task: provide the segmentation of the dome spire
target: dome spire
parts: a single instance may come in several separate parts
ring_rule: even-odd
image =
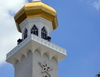
[[[34,1],[42,1],[40,0],[31,0]]]

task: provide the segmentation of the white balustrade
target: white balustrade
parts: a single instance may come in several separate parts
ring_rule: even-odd
[[[52,49],[56,51],[65,55],[66,55],[66,50],[48,41],[38,37],[39,36],[33,35],[32,34],[30,35],[19,44],[7,54],[7,59],[10,57],[20,49],[31,40],[35,41],[43,45],[47,46],[47,47]]]

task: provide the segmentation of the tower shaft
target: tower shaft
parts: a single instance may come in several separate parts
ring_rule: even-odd
[[[56,11],[51,7],[45,4],[38,0],[34,0],[33,2],[28,3],[20,10],[16,14],[14,18],[17,26],[18,31],[22,33],[22,38],[17,40],[18,43],[16,47],[14,48],[7,54],[6,61],[10,63],[14,66],[15,70],[15,77],[58,77],[58,63],[63,59],[66,57],[66,51],[65,49],[58,46],[52,43],[51,40],[50,34],[53,30],[57,28],[58,24],[56,15]]]

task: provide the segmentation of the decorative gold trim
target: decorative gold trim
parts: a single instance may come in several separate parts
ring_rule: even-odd
[[[38,2],[30,2],[28,3],[18,11],[14,17],[15,21],[16,22],[18,31],[21,32],[19,25],[22,21],[29,17],[42,17],[52,22],[53,28],[54,29],[56,29],[58,25],[57,19],[56,12],[53,8],[45,4],[40,1],[36,1]]]

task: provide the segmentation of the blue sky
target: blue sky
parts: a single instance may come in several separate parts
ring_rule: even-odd
[[[68,50],[67,51],[68,56],[63,60],[59,63],[59,77],[95,77],[95,75],[99,73],[100,69],[100,0],[43,0],[41,1],[49,5],[54,8],[57,12],[58,22],[59,23],[58,28],[51,33],[52,41],[53,43],[58,45]],[[0,27],[0,28],[9,32],[11,34],[4,35],[6,34],[5,31],[2,35],[1,29],[0,34],[3,42],[1,43],[2,45],[1,47],[2,49],[1,53],[3,57],[0,57],[0,58],[4,58],[6,54],[7,53],[16,46],[16,41],[19,37],[20,39],[20,33],[17,32],[15,23],[13,19],[13,14],[20,8],[25,4],[25,1],[22,2],[19,0],[18,4],[13,5],[11,5],[15,7],[13,8],[12,7],[10,8],[6,7],[8,5],[1,6],[2,8],[3,6],[2,11],[4,7],[5,6],[5,13],[2,13],[2,17],[6,19],[5,23],[3,23],[2,22],[4,22],[3,19],[0,19],[2,24],[3,25],[5,26]],[[0,77],[14,77],[14,69],[12,65],[8,63],[5,62],[5,59],[0,59],[1,60],[0,63]],[[13,43],[12,43],[9,47],[10,42],[15,42]],[[8,1],[8,4],[12,3],[10,2],[12,1]],[[11,24],[10,26],[6,24],[6,23]],[[14,37],[12,40],[9,38]],[[11,33],[14,32],[15,30],[15,33]],[[6,49],[7,50],[2,50],[4,49]],[[15,10],[14,8],[15,8],[17,9]],[[8,20],[8,21],[6,20],[7,18]],[[8,38],[8,39],[5,38],[9,37]],[[10,23],[12,22],[13,24]],[[4,54],[2,53],[5,52]],[[16,7],[14,6],[16,5]],[[21,5],[18,5],[19,4]],[[7,13],[8,12],[10,13]],[[18,36],[15,36],[16,35]]]

